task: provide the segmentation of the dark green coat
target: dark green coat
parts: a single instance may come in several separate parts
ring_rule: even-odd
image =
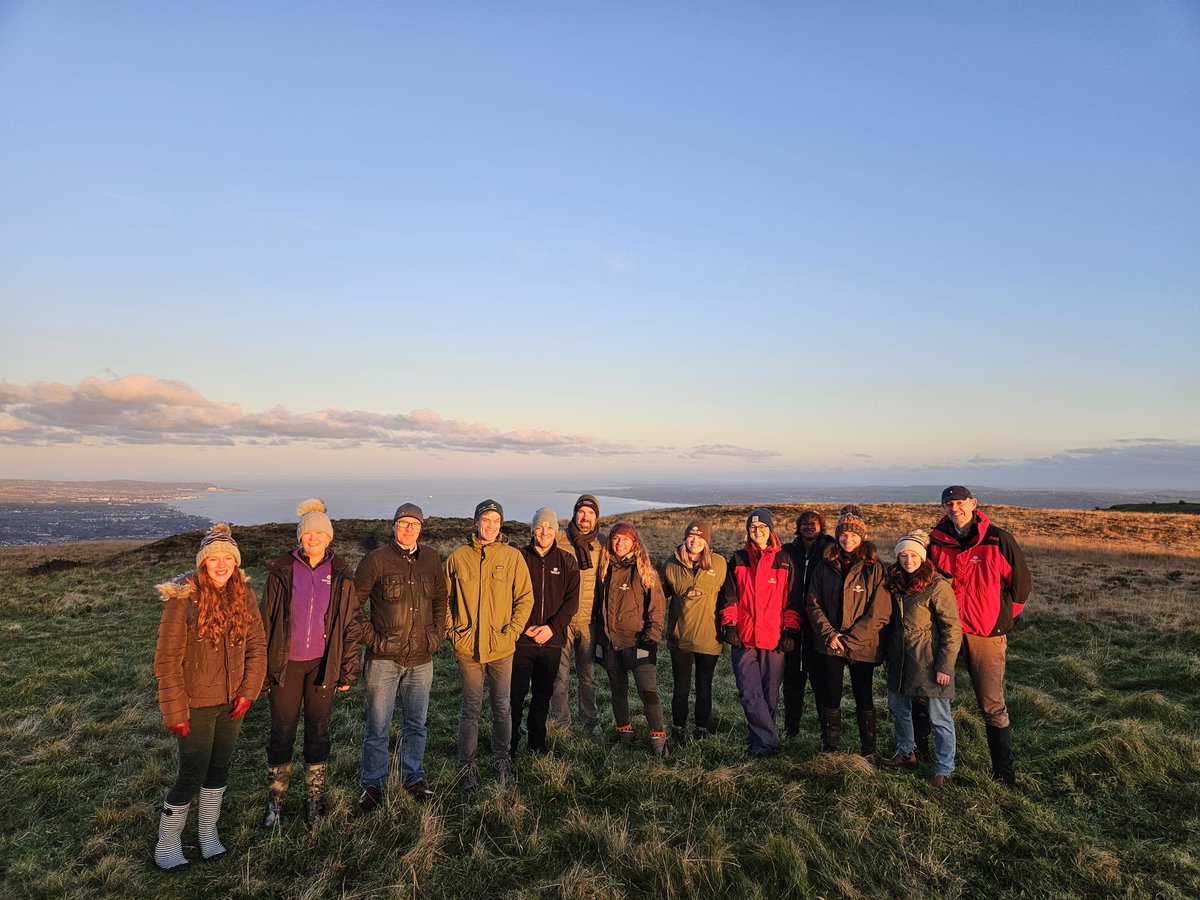
[[[886,649],[888,690],[901,694],[953,700],[955,691],[953,677],[955,665],[962,639],[957,602],[952,588],[946,579],[938,575],[927,587],[908,595],[892,592],[892,614]],[[945,686],[937,685],[936,672],[951,674],[951,682]]]

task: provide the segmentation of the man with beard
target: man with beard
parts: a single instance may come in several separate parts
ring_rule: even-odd
[[[579,605],[567,631],[565,646],[562,650],[550,711],[551,720],[558,726],[569,727],[572,720],[569,701],[571,661],[574,657],[577,683],[579,722],[588,734],[595,734],[600,723],[595,694],[593,608],[595,594],[596,574],[604,549],[604,541],[598,530],[599,507],[597,497],[582,493],[575,503],[571,522],[558,536],[558,545],[575,557],[579,571]]]

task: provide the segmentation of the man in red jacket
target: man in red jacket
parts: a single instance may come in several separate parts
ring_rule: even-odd
[[[957,485],[945,488],[940,501],[945,514],[930,534],[929,559],[952,580],[960,614],[963,633],[962,657],[966,659],[972,685],[985,722],[994,779],[1008,787],[1016,786],[1010,723],[1004,695],[1004,676],[1008,633],[1028,598],[1032,581],[1023,552],[1011,534],[991,523],[986,515],[977,509],[977,501],[966,487]]]

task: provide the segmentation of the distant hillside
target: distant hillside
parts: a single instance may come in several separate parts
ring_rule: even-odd
[[[1112,505],[1107,509],[1115,511],[1163,514],[1184,514],[1195,515],[1200,514],[1200,503],[1179,500],[1173,503],[1167,502],[1132,503]]]

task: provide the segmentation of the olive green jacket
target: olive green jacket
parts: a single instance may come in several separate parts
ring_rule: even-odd
[[[508,544],[506,536],[502,534],[492,544],[480,545],[476,531],[472,531],[468,542],[451,553],[445,564],[448,595],[447,622],[448,635],[457,654],[480,663],[488,663],[514,654],[516,640],[524,630],[533,606],[532,582],[527,565],[520,551]]]
[[[662,575],[668,608],[668,643],[673,648],[689,652],[710,655],[720,655],[723,646],[717,635],[717,604],[727,571],[727,562],[720,554],[712,553],[711,569],[697,570],[683,558],[683,548],[679,547],[663,566]]]
[[[892,615],[887,644],[888,689],[895,693],[953,700],[955,693],[953,674],[962,639],[958,607],[952,587],[946,579],[938,575],[930,585],[911,594],[892,593]],[[945,686],[937,684],[936,676],[938,672],[951,675],[951,682]]]

